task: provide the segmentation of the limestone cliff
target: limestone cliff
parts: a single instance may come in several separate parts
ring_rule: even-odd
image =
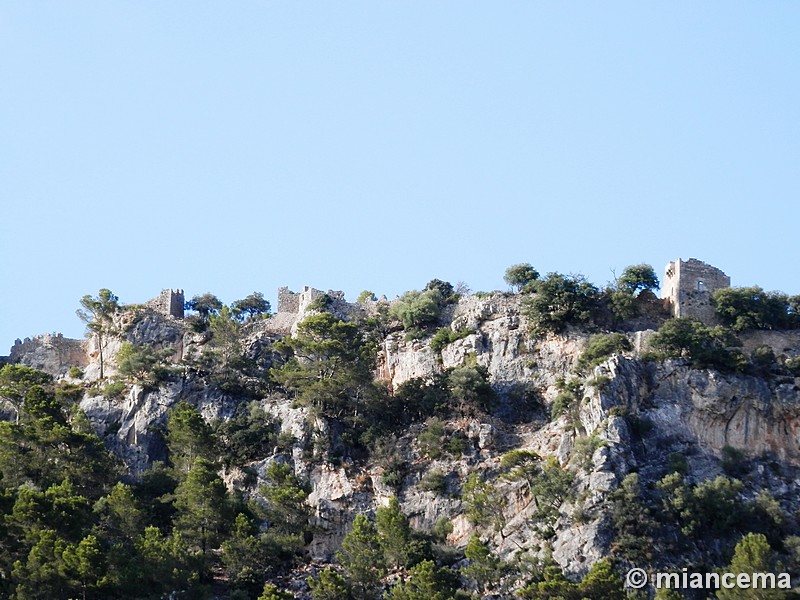
[[[462,455],[424,459],[416,439],[422,426],[414,426],[399,436],[396,445],[407,467],[397,488],[388,486],[383,476],[385,468],[372,461],[320,462],[309,450],[316,436],[327,434],[327,423],[278,392],[267,392],[257,400],[294,440],[292,449],[249,465],[260,481],[270,460],[288,461],[311,482],[317,532],[309,550],[314,559],[330,560],[355,513],[372,511],[396,493],[415,527],[429,530],[441,517],[453,521],[449,542],[463,547],[476,527],[465,515],[465,503],[458,493],[469,473],[478,472],[494,484],[504,503],[497,506],[500,526],[488,532],[499,554],[507,558],[525,551],[538,556],[548,552],[568,573],[579,574],[608,552],[613,537],[608,518],[609,497],[629,472],[658,475],[670,452],[687,457],[689,477],[700,481],[721,472],[720,458],[725,446],[739,449],[756,462],[780,461],[785,475],[769,484],[779,500],[790,504],[800,491],[800,379],[720,374],[716,371],[692,369],[685,360],[650,361],[643,358],[648,332],[629,333],[635,351],[612,357],[585,375],[576,374],[576,365],[589,333],[571,330],[562,335],[532,336],[520,311],[520,295],[495,293],[462,297],[444,318],[443,325],[470,333],[435,353],[428,338],[407,341],[398,327],[390,327],[379,346],[375,376],[394,390],[413,378],[426,377],[469,362],[486,368],[498,402],[490,414],[454,419],[445,425],[468,440]],[[207,419],[229,419],[243,399],[210,384],[198,372],[187,367],[178,379],[152,386],[130,385],[120,397],[106,397],[99,388],[87,393],[79,404],[108,444],[137,472],[165,453],[156,430],[164,424],[169,409],[182,399],[198,407]],[[575,492],[561,505],[551,531],[545,536],[534,518],[537,508],[524,481],[500,478],[502,456],[515,448],[535,452],[544,460],[551,457],[576,473]],[[175,364],[198,353],[209,338],[192,332],[181,321],[146,308],[119,317],[119,333],[106,345],[107,375],[115,373],[114,355],[123,341],[172,350]],[[89,342],[79,347],[50,337],[50,341],[17,348],[12,358],[62,377],[69,366],[82,366],[89,380],[97,378],[98,349]],[[311,307],[311,293],[301,297],[297,312],[284,312],[248,328],[242,343],[249,355],[270,365],[274,341],[293,332]],[[766,344],[782,356],[800,356],[800,332],[744,336],[745,350]],[[572,410],[553,420],[548,415],[564,379],[579,381],[581,392]],[[379,303],[356,305],[334,298],[337,315],[353,318],[377,313]],[[431,491],[421,483],[435,471],[445,475],[446,493]],[[256,495],[257,484],[244,484],[244,473],[226,473],[227,480]],[[648,431],[634,431],[635,424],[649,422]]]

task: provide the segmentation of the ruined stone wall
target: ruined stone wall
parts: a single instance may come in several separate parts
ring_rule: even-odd
[[[303,320],[309,310],[312,303],[322,296],[327,295],[332,300],[325,310],[344,320],[350,320],[357,317],[364,317],[366,313],[364,306],[354,303],[347,302],[343,291],[330,290],[326,292],[304,285],[302,292],[293,292],[287,287],[278,288],[278,311],[263,323],[263,331],[278,335],[292,335],[296,332],[297,324]]]
[[[691,258],[686,261],[679,259],[668,264],[665,269],[665,275],[662,287],[662,296],[670,301],[673,317],[694,318],[708,324],[716,324],[717,320],[714,308],[711,302],[711,295],[715,290],[730,287],[730,277],[719,269],[697,259]]]
[[[185,305],[184,292],[182,289],[166,289],[161,292],[159,296],[147,302],[145,306],[154,310],[166,316],[170,316],[180,319],[184,319],[184,303]]]
[[[277,313],[295,313],[299,312],[299,308],[300,294],[290,291],[288,287],[282,287],[278,289],[278,300]]]
[[[89,364],[89,360],[84,341],[66,338],[61,334],[47,334],[25,339],[24,341],[17,339],[10,351],[9,359],[12,363],[19,364],[47,372],[55,376],[63,375],[73,366],[83,367]]]
[[[310,304],[318,298],[326,294],[333,300],[335,304],[346,303],[344,292],[340,291],[329,290],[325,292],[305,285],[300,293],[290,291],[287,287],[282,287],[278,289],[278,313],[286,313],[295,314],[305,312]]]

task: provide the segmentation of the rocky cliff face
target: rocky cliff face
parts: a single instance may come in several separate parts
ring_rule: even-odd
[[[519,296],[497,294],[463,297],[446,320],[454,330],[470,330],[470,334],[435,353],[427,339],[406,342],[402,331],[391,333],[380,343],[376,375],[394,390],[412,378],[429,376],[466,363],[486,367],[499,404],[490,416],[457,418],[446,425],[465,436],[468,445],[460,457],[422,458],[415,438],[421,428],[413,427],[400,436],[396,445],[408,466],[397,489],[387,486],[380,465],[346,460],[337,465],[312,459],[308,450],[315,435],[325,434],[327,425],[279,394],[266,395],[258,401],[295,440],[292,451],[250,465],[261,480],[269,460],[286,460],[314,486],[309,501],[314,506],[318,531],[309,551],[316,560],[331,558],[355,512],[371,512],[396,493],[415,527],[430,528],[442,517],[454,523],[448,541],[463,547],[477,527],[467,519],[459,491],[469,472],[481,472],[496,486],[501,526],[489,533],[499,554],[508,558],[525,551],[537,556],[547,551],[569,573],[579,574],[608,552],[612,537],[608,517],[608,498],[628,472],[657,473],[671,451],[687,457],[690,476],[699,480],[720,473],[719,457],[725,446],[736,447],[755,460],[778,460],[790,475],[774,485],[779,498],[790,499],[800,491],[800,480],[793,479],[800,464],[800,379],[726,375],[691,368],[683,361],[650,362],[642,359],[647,333],[630,333],[636,351],[610,358],[587,376],[575,375],[576,363],[589,335],[573,331],[560,336],[532,337],[520,312]],[[227,419],[235,411],[239,398],[209,386],[188,371],[181,380],[146,388],[134,384],[119,398],[108,398],[97,392],[87,394],[80,404],[99,433],[136,473],[164,453],[154,428],[164,424],[168,410],[182,399],[196,405],[208,419]],[[525,483],[499,477],[502,455],[514,449],[530,450],[576,472],[575,493],[560,506],[550,534],[544,537],[533,515],[538,508]],[[175,350],[175,362],[201,348],[208,339],[186,331],[180,322],[148,311],[123,325],[121,334],[105,348],[111,374],[115,371],[113,357],[122,340]],[[85,367],[89,379],[97,377],[97,349],[89,345],[83,353],[64,357],[56,344],[50,352],[44,344],[29,352],[18,352],[15,359],[62,376],[69,362]],[[745,339],[745,348],[767,344],[778,354],[800,356],[800,332],[769,335],[760,333]],[[562,379],[578,379],[582,391],[571,410],[553,420],[547,415]],[[249,331],[246,343],[254,356],[268,356],[278,331],[269,321]],[[421,482],[434,471],[446,476],[447,493],[428,491]],[[302,313],[280,316],[280,332],[292,331]],[[632,424],[649,422],[647,433],[633,431]],[[339,309],[344,317],[366,311]]]

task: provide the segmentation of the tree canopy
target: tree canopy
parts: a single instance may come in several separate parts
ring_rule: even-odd
[[[534,269],[530,263],[523,263],[510,266],[505,272],[504,279],[506,283],[517,291],[521,290],[539,278],[539,272]]]

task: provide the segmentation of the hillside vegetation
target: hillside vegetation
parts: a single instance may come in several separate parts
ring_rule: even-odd
[[[800,438],[800,298],[747,287],[715,292],[716,324],[674,318],[653,292],[660,285],[651,266],[634,265],[603,289],[576,275],[542,274],[522,263],[505,272],[512,292],[474,293],[438,279],[389,303],[366,291],[352,304],[323,293],[296,315],[275,315],[260,292],[227,305],[209,292],[188,300],[186,319],[170,318],[144,305],[125,305],[108,289],[79,301],[87,328],[86,363],[37,371],[23,361],[0,368],[0,597],[21,599],[94,598],[190,598],[354,600],[442,600],[476,598],[569,599],[649,598],[655,591],[624,589],[624,573],[633,566],[651,571],[737,569],[800,573]],[[707,598],[713,590],[687,590],[675,597]]]

